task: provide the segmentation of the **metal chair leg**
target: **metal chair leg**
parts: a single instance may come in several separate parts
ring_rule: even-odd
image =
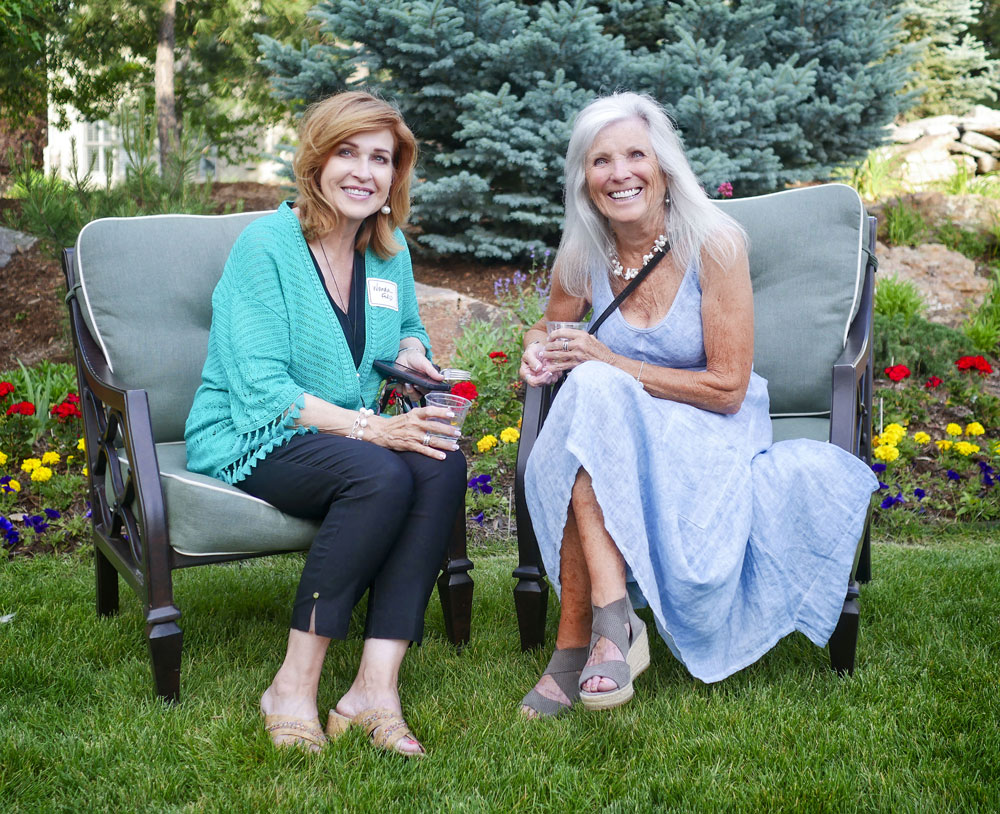
[[[852,675],[854,671],[859,624],[859,595],[858,584],[852,581],[849,585],[842,612],[836,628],[829,641],[829,648],[831,665],[838,673]]]

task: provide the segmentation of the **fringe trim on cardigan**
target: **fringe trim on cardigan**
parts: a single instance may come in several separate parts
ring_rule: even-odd
[[[251,473],[252,469],[272,451],[294,437],[312,432],[317,432],[316,428],[299,426],[294,423],[305,405],[304,394],[299,396],[290,408],[270,422],[250,432],[243,434],[239,452],[240,456],[237,460],[221,469],[216,477],[232,485],[243,480]]]

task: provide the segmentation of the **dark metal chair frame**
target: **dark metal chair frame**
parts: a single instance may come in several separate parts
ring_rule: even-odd
[[[181,614],[173,599],[172,573],[175,569],[255,558],[281,552],[195,556],[180,554],[171,548],[147,394],[119,380],[86,325],[76,298],[77,283],[73,261],[74,249],[63,250],[62,263],[69,293],[67,299],[83,419],[95,555],[96,602],[98,616],[114,615],[119,610],[119,574],[142,601],[156,694],[171,702],[179,701],[182,632],[177,623]],[[467,643],[470,636],[473,581],[468,572],[474,567],[467,557],[464,505],[455,519],[449,550],[437,582],[448,639],[457,646]],[[129,464],[125,475],[118,457],[123,451]]]
[[[866,256],[859,308],[849,329],[844,349],[832,368],[832,393],[829,441],[867,462],[871,462],[871,410],[873,386],[873,356],[872,337],[874,292],[876,221],[874,217],[867,217]],[[549,588],[526,502],[524,477],[527,461],[558,388],[557,384],[527,388],[516,467],[515,494],[519,563],[512,576],[517,579],[514,597],[522,650],[540,647],[544,641]],[[869,514],[856,554],[840,620],[829,642],[830,664],[840,673],[853,674],[858,634],[859,610],[859,584],[871,580]]]

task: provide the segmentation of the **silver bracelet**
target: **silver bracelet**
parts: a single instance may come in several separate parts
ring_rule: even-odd
[[[640,366],[638,374],[636,376],[636,381],[642,386],[641,378],[643,370],[644,365],[644,361],[640,361]]]
[[[359,411],[359,415],[355,420],[349,435],[351,439],[363,440],[364,436],[364,430],[368,425],[368,418],[374,414],[374,410],[362,407]]]

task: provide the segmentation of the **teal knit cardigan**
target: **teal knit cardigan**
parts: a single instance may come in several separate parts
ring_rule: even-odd
[[[206,361],[185,429],[188,469],[233,483],[243,480],[260,459],[295,435],[317,430],[295,425],[307,393],[347,409],[373,407],[381,379],[372,367],[374,360],[394,360],[402,338],[417,337],[429,351],[429,340],[418,314],[410,257],[401,232],[394,235],[404,249],[386,261],[369,249],[365,255],[365,350],[360,366],[356,368],[345,336],[311,258],[297,218],[287,202],[275,212],[255,220],[237,238],[212,297],[213,314]],[[389,298],[377,294],[396,286],[395,310]],[[378,288],[373,306],[372,287]]]

